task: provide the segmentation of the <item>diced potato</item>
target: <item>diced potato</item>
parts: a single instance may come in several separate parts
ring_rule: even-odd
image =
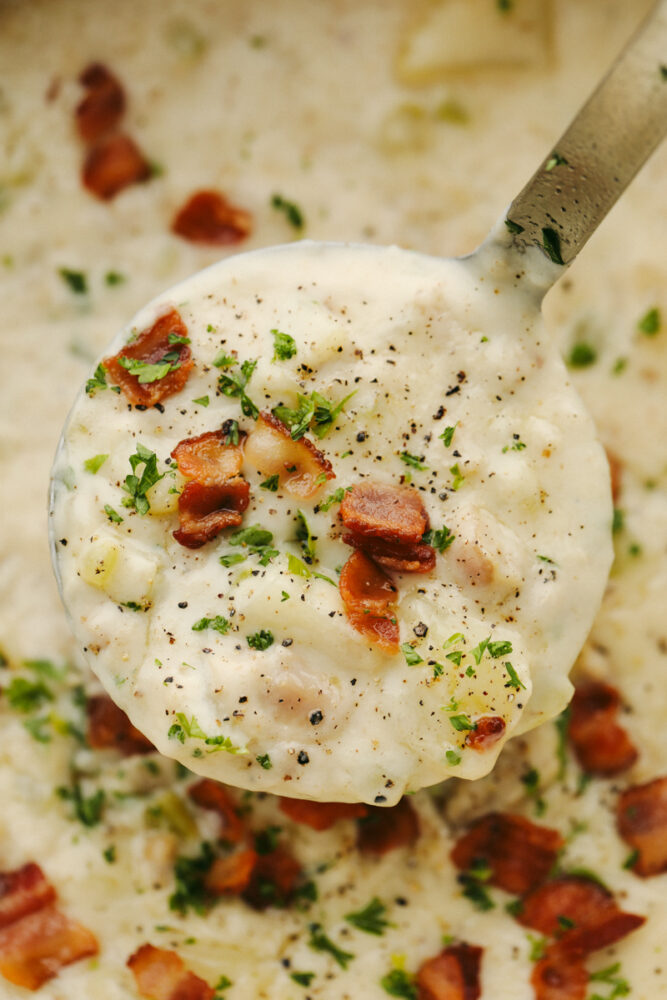
[[[498,0],[439,0],[429,6],[425,14],[408,33],[397,59],[397,74],[401,82],[413,85],[425,84],[452,73],[502,66],[517,67],[543,64],[549,53],[550,35],[549,0],[513,0],[505,5]]]
[[[79,559],[79,571],[85,582],[104,591],[113,601],[123,604],[135,604],[144,606],[150,603],[150,598],[159,568],[159,559],[151,553],[141,551],[134,540],[131,550],[120,540],[109,534],[101,534],[94,537]]]
[[[153,485],[146,493],[146,497],[150,505],[150,515],[161,516],[175,513],[178,508],[178,497],[186,482],[185,478],[176,471],[173,475],[170,473]]]

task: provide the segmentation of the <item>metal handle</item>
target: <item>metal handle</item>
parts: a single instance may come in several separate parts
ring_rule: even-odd
[[[545,268],[544,258],[533,267],[525,257],[522,264],[539,287],[548,288],[574,259],[624,190],[667,133],[667,0],[660,0],[542,164],[510,206],[505,221],[506,233],[500,237],[505,246],[524,256],[529,248],[538,247],[554,266]]]

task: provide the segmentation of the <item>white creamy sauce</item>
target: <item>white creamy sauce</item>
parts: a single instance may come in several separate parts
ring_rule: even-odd
[[[665,259],[667,149],[658,152],[545,303],[545,333],[486,331],[489,343],[469,343],[478,387],[513,350],[525,366],[537,341],[548,359],[554,342],[566,359],[583,343],[592,363],[567,373],[622,471],[611,580],[573,676],[591,675],[617,686],[624,706],[620,721],[640,752],[635,766],[615,779],[586,781],[570,752],[563,772],[553,723],[516,735],[567,698],[567,681],[538,650],[535,620],[557,629],[540,640],[565,664],[579,645],[583,609],[561,580],[581,577],[573,541],[558,538],[558,556],[522,534],[528,463],[537,483],[561,473],[528,444],[566,418],[555,401],[517,430],[526,449],[502,452],[514,430],[488,398],[494,418],[485,436],[459,426],[461,458],[477,465],[453,493],[448,453],[429,423],[404,444],[387,412],[381,474],[394,483],[408,471],[417,490],[436,471],[449,499],[422,493],[435,529],[447,524],[463,540],[466,496],[501,522],[521,584],[521,621],[506,623],[504,609],[468,603],[467,649],[492,632],[513,642],[512,662],[532,694],[492,772],[477,781],[452,780],[411,797],[422,833],[414,845],[374,858],[358,853],[354,820],[319,833],[286,818],[272,795],[234,792],[252,831],[274,828],[317,888],[317,899],[301,908],[253,910],[238,898],[223,899],[207,913],[172,911],[176,857],[195,857],[218,833],[214,815],[192,804],[185,791],[196,778],[162,755],[126,758],[85,746],[75,735],[86,728],[80,697],[100,690],[71,633],[49,565],[45,499],[54,451],[73,398],[112,338],[143,304],[227,253],[186,244],[168,232],[174,213],[195,189],[214,186],[253,215],[254,232],[239,249],[259,249],[296,237],[393,244],[442,257],[467,253],[480,242],[649,6],[648,0],[513,4],[518,21],[484,0],[428,4],[266,3],[211,5],[202,0],[114,4],[112,14],[79,0],[10,2],[0,8],[0,130],[6,155],[0,167],[3,374],[0,443],[0,645],[5,656],[0,703],[0,871],[37,861],[57,890],[60,906],[99,938],[100,955],[69,965],[34,995],[50,1000],[139,1000],[126,960],[144,942],[177,951],[189,968],[214,986],[224,974],[233,984],[218,992],[228,1000],[387,1000],[380,979],[398,965],[412,973],[451,937],[482,947],[482,1000],[533,1000],[531,940],[504,907],[511,897],[491,887],[492,909],[482,912],[463,894],[448,852],[470,822],[491,809],[518,813],[560,831],[567,841],[559,863],[567,870],[586,868],[605,881],[624,910],[647,916],[645,926],[586,961],[590,972],[616,965],[634,1000],[667,998],[667,876],[641,879],[625,866],[630,849],[617,835],[614,812],[619,791],[667,771],[664,596],[667,583],[667,271]],[[247,592],[253,630],[271,628],[279,640],[263,652],[242,651],[243,663],[276,664],[284,632],[265,618],[268,600],[252,605],[250,586],[291,593],[279,611],[321,601],[327,629],[365,660],[356,684],[368,683],[376,658],[338,615],[337,591],[324,580],[289,576],[285,552],[300,556],[292,515],[275,516],[279,555],[262,576],[236,581],[257,557],[228,570],[215,563],[223,599],[208,602],[206,553],[177,552],[193,569],[183,596],[167,559],[157,577],[180,641],[194,642],[187,684],[203,676],[224,638],[190,630],[198,617],[225,614],[232,589]],[[128,518],[104,526],[114,543],[141,531],[150,556],[171,537],[176,515],[133,517],[122,505],[122,487],[137,440],[154,440],[161,468],[177,440],[239,413],[237,400],[214,396],[218,370],[205,373],[198,351],[218,351],[186,303],[168,301],[181,309],[192,336],[196,367],[184,393],[186,432],[168,430],[177,397],[165,400],[165,414],[122,412],[136,436],[119,445],[120,413],[109,389],[85,401],[87,412],[108,414],[108,447],[75,442],[81,458],[111,454],[94,476],[74,468],[76,480]],[[93,58],[104,61],[122,80],[128,95],[127,127],[163,173],[103,204],[82,190],[79,173],[83,153],[72,123],[80,72]],[[339,427],[319,442],[335,468],[323,496],[357,478],[353,458],[336,457],[368,422],[360,403],[372,410],[364,348],[364,387],[346,405]],[[421,654],[441,627],[415,604],[424,575],[399,579],[401,642],[412,641]],[[271,336],[238,357],[262,357],[247,389],[280,395],[295,391],[299,358],[272,364]],[[160,633],[149,612],[118,611],[118,599],[82,583],[103,628],[119,642],[129,620]],[[333,576],[342,550],[335,506],[310,517],[324,574]],[[326,398],[343,399],[354,368],[333,358],[312,366]],[[446,719],[444,677],[430,684],[424,663],[411,666],[395,663]],[[365,934],[345,919],[378,897],[386,907],[384,934]],[[7,694],[15,679],[44,684],[50,694],[23,710]],[[350,956],[346,968],[309,944],[313,922]],[[270,202],[276,192],[300,205],[306,224],[298,233]],[[103,668],[143,691],[147,701],[153,676],[133,676],[134,659]],[[559,562],[555,582],[535,584],[536,551]],[[193,745],[168,739],[166,716],[161,746],[199,768]],[[260,474],[248,469],[253,505],[284,501],[259,489]],[[412,407],[437,383],[410,371]],[[85,275],[87,291],[76,294],[58,272],[63,267]],[[424,453],[429,472],[404,466],[396,452]],[[327,329],[332,345],[350,336],[335,310]],[[434,579],[453,570],[453,545],[437,557]],[[28,992],[0,978],[0,997],[21,1000]],[[565,514],[555,509],[538,527],[547,539]],[[270,320],[311,351],[282,312]],[[252,718],[247,713],[230,731],[249,741]],[[244,761],[220,752],[205,758],[235,769]],[[391,720],[406,731],[423,722],[419,713]],[[662,319],[652,334],[639,323],[654,308]],[[574,441],[560,430],[559,454],[570,455]],[[613,986],[595,980],[588,994],[608,996]],[[524,411],[518,386],[502,402]],[[89,517],[90,496],[68,493]],[[585,518],[587,540],[607,529]],[[315,762],[291,771],[302,786]],[[444,747],[445,719],[428,737]],[[539,595],[551,601],[546,618],[536,616]],[[497,494],[481,503],[482,478]],[[208,409],[191,403],[206,392],[212,397]],[[430,627],[420,640],[412,628],[420,620]],[[307,989],[290,976],[313,973]],[[482,328],[464,317],[455,329]],[[245,521],[266,520],[255,506]],[[87,808],[71,800],[77,787]]]
[[[250,788],[319,799],[394,804],[405,793],[454,775],[474,779],[488,772],[506,739],[560,713],[570,697],[567,675],[597,610],[611,560],[611,505],[604,452],[534,309],[533,298],[508,284],[495,288],[473,276],[480,264],[444,262],[394,249],[299,244],[222,263],[176,287],[140,313],[106,353],[113,354],[161,315],[176,307],[187,329],[196,368],[184,388],[153,409],[131,407],[123,392],[83,389],[71,414],[54,471],[53,538],[64,598],[88,661],[112,696],[163,753],[176,757],[199,773]],[[434,530],[446,526],[454,540],[437,555],[435,571],[395,575],[401,649],[386,651],[348,622],[336,581],[350,554],[330,490],[366,481],[402,485],[422,499]],[[247,436],[243,468],[252,496],[240,528],[228,528],[193,552],[174,539],[180,480],[163,461],[180,442],[219,428],[232,418]],[[284,470],[273,490],[266,487],[267,467],[252,468],[253,415],[243,416],[240,397],[224,395],[217,381],[249,359],[257,364],[246,386],[247,396],[265,412],[317,394],[335,405],[348,399],[325,436],[316,442],[336,472],[307,499],[293,496]],[[137,442],[156,456],[172,492],[155,498],[145,515],[130,507],[125,480]],[[479,719],[491,716],[504,722],[503,736],[487,748],[466,745]],[[237,541],[237,532],[258,525],[272,533],[267,555]],[[293,338],[285,358],[274,350],[276,330]],[[257,635],[267,637],[268,648],[251,649]],[[103,456],[99,471],[85,467],[96,456]],[[223,616],[225,635],[208,625]],[[226,568],[220,559],[245,558]]]

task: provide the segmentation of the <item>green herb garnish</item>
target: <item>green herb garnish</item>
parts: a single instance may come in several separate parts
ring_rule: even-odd
[[[378,936],[382,935],[387,927],[392,926],[390,922],[385,919],[386,907],[378,897],[374,897],[363,909],[345,915],[344,919],[354,927],[364,932]]]
[[[272,329],[271,333],[273,337],[274,345],[274,350],[273,361],[280,360],[288,360],[295,356],[297,352],[296,342],[292,336],[276,329]]]
[[[247,642],[250,647],[259,651],[263,651],[269,648],[274,643],[274,637],[271,631],[262,629],[257,632],[246,637]]]

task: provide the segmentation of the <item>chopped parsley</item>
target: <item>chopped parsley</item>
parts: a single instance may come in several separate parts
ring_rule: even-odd
[[[454,715],[450,715],[449,720],[455,730],[459,732],[468,731],[474,731],[477,727],[476,723],[472,722],[468,715],[464,714],[458,714]]]
[[[220,564],[227,568],[242,562],[245,561],[246,556],[241,553],[229,553],[219,557]]]
[[[184,915],[190,908],[199,914],[204,914],[209,907],[212,901],[211,897],[205,886],[205,878],[215,859],[214,853],[209,843],[202,842],[199,855],[192,857],[177,857],[174,868],[175,890],[168,900],[170,909]]]
[[[352,487],[340,487],[322,501],[317,504],[319,510],[326,512],[335,504],[340,504],[344,497],[345,492],[351,491]]]
[[[259,651],[263,651],[269,648],[274,643],[274,637],[271,631],[262,629],[255,633],[247,636],[246,639],[249,647]]]
[[[106,381],[106,371],[103,364],[100,362],[97,366],[92,377],[88,379],[85,386],[85,390],[88,395],[94,395],[95,391],[106,389],[108,388]]]
[[[260,484],[260,488],[267,490],[271,492],[277,492],[279,485],[279,474],[275,473],[277,474],[272,475],[265,480]]]
[[[274,350],[273,361],[280,360],[288,360],[295,356],[297,352],[296,342],[292,336],[276,329],[272,329],[271,333],[273,337],[274,345]]]
[[[618,974],[621,968],[620,962],[617,962],[603,969],[589,974],[589,982],[597,982],[612,986],[612,990],[605,999],[598,994],[594,994],[589,1000],[615,1000],[615,998],[627,996],[631,991],[630,987],[626,979],[620,977]]]
[[[171,372],[180,368],[179,351],[170,351],[165,354],[160,361],[153,363],[120,355],[118,357],[118,363],[132,375],[137,378],[139,384],[150,384],[163,379]]]
[[[403,652],[405,659],[407,665],[412,666],[417,665],[424,662],[422,658],[409,642],[401,644],[401,651]]]
[[[423,462],[423,455],[421,458],[411,454],[406,451],[404,451],[399,454],[400,459],[407,465],[418,470],[424,471],[428,468]]]
[[[347,402],[355,394],[356,389],[334,405],[318,392],[313,391],[309,397],[297,393],[297,409],[292,409],[283,405],[276,406],[272,411],[274,415],[290,428],[292,440],[298,440],[309,430],[319,438],[324,437],[331,428]]]
[[[122,273],[111,270],[105,274],[105,282],[107,286],[113,287],[124,283],[128,279]]]
[[[290,972],[290,978],[299,985],[306,987],[310,986],[315,977],[315,973],[309,972]]]
[[[525,686],[519,678],[512,664],[508,661],[504,661],[504,665],[510,680],[505,684],[505,687],[511,687],[517,690],[521,689],[526,690]]]
[[[315,540],[312,534],[305,515],[302,510],[298,510],[296,515],[297,519],[296,538],[300,543],[305,558],[308,563],[314,562],[316,558],[315,545]]]
[[[465,479],[460,470],[458,463],[449,468],[449,470],[453,477],[453,481],[450,488],[454,491],[458,491]]]
[[[101,821],[106,803],[106,794],[103,789],[99,789],[91,795],[86,797],[83,792],[79,781],[74,780],[71,787],[62,786],[57,789],[57,794],[62,800],[71,802],[74,810],[74,816],[84,825],[90,827],[97,825]]]
[[[146,515],[150,509],[150,505],[146,495],[149,489],[164,477],[165,473],[159,473],[157,469],[157,458],[155,453],[144,447],[141,443],[137,442],[136,453],[130,456],[129,460],[133,474],[126,476],[123,488],[129,495],[122,500],[123,506],[135,509],[141,515]],[[137,476],[136,472],[140,465],[144,466],[141,476]]]
[[[235,446],[239,444],[239,426],[237,420],[229,419],[224,422],[222,429],[224,433],[223,443],[226,445],[233,445]]]
[[[244,415],[256,420],[259,415],[259,409],[247,395],[246,388],[257,365],[257,360],[245,360],[240,366],[238,371],[234,372],[229,371],[219,376],[218,385],[221,392],[228,397],[239,397],[241,408]],[[214,366],[228,369],[237,364],[236,358],[224,355],[222,359],[218,358],[214,362]]]
[[[256,756],[256,760],[264,770],[268,770],[272,768],[272,763],[269,754],[262,754]]]
[[[344,919],[354,927],[366,933],[381,936],[384,932],[386,928],[392,926],[390,922],[385,919],[386,907],[378,897],[374,897],[364,908],[358,911],[349,913],[345,915]]]
[[[559,233],[554,228],[547,227],[542,229],[542,235],[543,241],[540,245],[542,249],[552,262],[559,265],[564,266],[565,262],[562,257]]]
[[[446,525],[439,529],[428,529],[422,537],[422,543],[431,545],[441,553],[445,551],[452,543],[456,537]]]
[[[566,773],[568,760],[568,730],[570,714],[570,710],[568,706],[554,721],[557,732],[557,745],[556,754],[559,764],[556,778],[561,782],[564,778]]]
[[[387,994],[393,997],[403,998],[401,1000],[417,1000],[418,996],[418,992],[414,977],[401,968],[395,968],[381,978],[380,984]]]
[[[508,655],[513,651],[512,643],[507,640],[503,641],[498,641],[494,642],[488,641],[486,647],[492,658],[497,658]]]
[[[535,802],[535,811],[537,816],[543,815],[547,808],[546,803],[540,794],[539,788],[540,784],[540,775],[536,768],[531,768],[523,774],[520,779],[526,790],[526,794]]]
[[[461,755],[457,752],[452,750],[448,750],[445,752],[445,756],[447,763],[453,766],[460,764],[461,760]]]
[[[209,753],[224,751],[234,754],[245,754],[247,750],[234,745],[230,739],[221,735],[215,736],[207,736],[200,726],[194,714],[190,719],[183,713],[178,712],[175,717],[177,721],[170,727],[167,734],[169,739],[175,739],[184,744],[186,739],[200,739],[208,746],[214,748],[205,752]]]
[[[588,367],[595,363],[597,359],[597,350],[587,342],[581,341],[572,346],[570,353],[567,359],[568,366],[572,368],[583,368]]]
[[[315,951],[329,953],[341,968],[346,969],[350,961],[356,956],[339,948],[322,930],[320,924],[315,923],[310,925],[310,937],[307,943],[309,947]]]
[[[208,407],[210,403],[210,399],[208,395],[204,395],[206,396],[199,397],[192,400],[193,403],[200,405],[204,407]]]
[[[87,279],[84,272],[72,270],[66,267],[62,267],[57,270],[60,276],[65,283],[74,294],[86,294],[88,290]]]
[[[49,687],[40,680],[34,681],[21,677],[14,677],[3,691],[11,708],[18,712],[26,714],[37,710],[46,702],[52,702],[55,698]]]
[[[661,330],[661,317],[659,309],[656,306],[648,310],[637,323],[638,330],[648,336],[654,336]]]
[[[247,548],[249,554],[259,556],[260,565],[265,566],[279,554],[277,549],[272,548],[273,536],[272,532],[257,525],[252,525],[234,532],[229,539],[231,545]],[[221,564],[228,567],[244,560],[245,556],[240,554],[232,553],[220,557]]]
[[[519,451],[524,450],[527,446],[525,442],[521,441],[518,434],[513,435],[514,440],[511,445],[505,445],[502,449],[502,453],[506,453],[510,451]]]
[[[458,422],[455,425],[446,427],[443,433],[439,437],[444,443],[445,447],[450,447],[452,443],[454,435]]]
[[[568,164],[568,160],[556,151],[554,151],[545,166],[545,170],[549,172],[559,166]]]
[[[274,194],[271,198],[271,206],[284,214],[289,224],[296,230],[302,230],[304,226],[304,217],[302,211],[298,205],[293,202],[286,199],[281,194]]]
[[[203,617],[193,624],[192,630],[197,631],[202,631],[209,628],[218,632],[222,635],[225,635],[229,629],[231,623],[222,616],[218,615],[213,618]]]
[[[479,910],[483,912],[493,909],[495,904],[484,884],[490,878],[492,873],[484,859],[479,859],[468,872],[462,872],[457,876],[457,880],[462,887],[462,894]]]
[[[85,470],[92,474],[96,474],[109,456],[108,454],[99,454],[88,459],[83,462],[83,466]]]
[[[490,636],[483,640],[482,640],[470,651],[474,658],[477,665],[479,665],[484,654],[489,644]]]

